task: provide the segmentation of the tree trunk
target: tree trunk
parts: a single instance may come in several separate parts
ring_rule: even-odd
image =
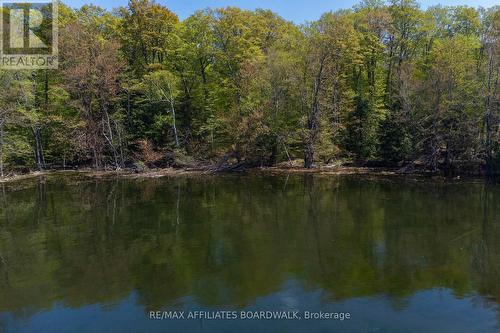
[[[203,60],[201,58],[200,61],[200,65],[202,82],[204,97],[204,106],[205,110],[210,109],[210,115],[213,116],[213,111],[211,107],[210,108],[209,106],[209,101],[208,82],[206,72],[206,67]],[[213,153],[214,147],[214,131],[212,127],[210,127],[210,136],[211,150]]]
[[[119,145],[120,155],[120,163],[122,168],[123,168],[125,164],[124,162],[123,145],[120,128],[119,129],[118,125],[116,121],[113,121],[117,132]]]
[[[324,55],[321,60],[319,69],[315,79],[312,104],[312,108],[308,118],[307,126],[308,132],[306,140],[306,144],[304,156],[304,168],[311,168],[314,162],[314,146],[316,142],[318,132],[320,111],[319,106],[319,94],[321,87],[321,82],[326,55]]]
[[[486,138],[485,142],[486,164],[486,176],[490,179],[494,177],[495,172],[494,167],[493,144],[493,131],[494,133],[493,124],[493,115],[492,104],[493,94],[498,84],[498,74],[495,81],[495,83],[493,77],[495,70],[498,73],[498,68],[495,68],[494,63],[494,52],[491,46],[488,51],[488,58],[487,89],[485,103],[485,118]]]
[[[95,169],[99,169],[99,160],[98,155],[96,149],[95,142],[95,138],[94,141],[94,145],[92,147],[93,157],[94,163],[94,167]]]
[[[310,168],[312,167],[314,160],[314,149],[313,145],[308,145],[306,148],[304,160],[304,167],[309,169]]]
[[[177,130],[176,123],[176,116],[173,97],[171,94],[170,97],[169,101],[170,101],[171,110],[173,117],[173,126],[175,141],[176,147],[179,148],[179,142]]]
[[[37,168],[39,171],[43,171],[45,167],[45,163],[43,155],[43,151],[40,133],[40,130],[37,125],[32,125],[32,128],[31,126],[33,136],[35,143],[34,150],[35,160]]]
[[[119,169],[118,156],[117,150],[113,142],[113,135],[111,126],[110,121],[109,114],[106,108],[105,107],[104,112],[105,121],[107,132],[108,130],[108,135],[104,134],[104,135],[108,142],[112,150],[114,160],[115,168]]]
[[[202,59],[198,60],[200,61],[201,75],[203,88],[204,98],[204,103],[206,107],[208,104],[208,95],[207,82],[206,71],[206,67]]]

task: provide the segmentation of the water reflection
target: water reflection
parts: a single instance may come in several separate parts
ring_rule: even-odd
[[[115,314],[117,308],[126,307],[130,318],[145,318],[145,312],[170,307],[226,308],[237,309],[257,307],[263,302],[269,307],[346,307],[366,320],[342,328],[366,332],[377,319],[377,313],[387,311],[384,326],[384,331],[398,331],[412,320],[417,325],[419,308],[443,306],[451,309],[441,316],[442,330],[455,332],[457,328],[498,329],[497,303],[500,299],[500,189],[479,183],[436,183],[420,181],[355,177],[287,176],[254,176],[171,178],[137,180],[117,179],[93,180],[80,177],[49,178],[33,183],[2,186],[0,206],[0,331],[2,321],[11,331],[41,316],[74,311],[75,322],[86,323],[86,311],[99,311],[96,304]],[[478,319],[483,317],[482,326],[466,326],[465,309]],[[326,323],[315,322],[312,327],[321,330]],[[408,321],[401,321],[398,316],[408,316]],[[431,317],[422,325],[432,325]],[[159,328],[167,325],[147,323]],[[376,309],[378,303],[386,307]],[[285,293],[287,302],[282,302]]]

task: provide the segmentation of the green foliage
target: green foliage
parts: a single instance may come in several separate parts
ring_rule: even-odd
[[[409,130],[405,124],[400,123],[395,117],[388,117],[382,122],[379,135],[380,135],[380,156],[382,160],[386,161],[390,164],[396,164],[399,162],[406,161],[410,159],[413,150],[412,143],[412,138]]]
[[[271,165],[292,159],[304,158],[306,167],[339,159],[363,163],[375,160],[390,165],[415,162],[436,170],[464,162],[493,163],[500,141],[498,126],[500,121],[498,85],[500,16],[498,7],[477,10],[467,6],[447,7],[437,6],[422,10],[414,0],[395,0],[386,5],[380,1],[363,1],[352,9],[326,13],[317,21],[299,27],[266,10],[250,11],[232,7],[198,11],[182,22],[168,9],[150,0],[131,0],[127,6],[111,13],[90,4],[76,10],[60,5],[60,69],[51,71],[0,72],[0,158],[2,170],[14,170],[18,167],[33,169],[86,165],[102,168],[133,165],[135,160],[157,160],[161,157],[186,156],[185,161],[209,160],[214,163],[231,157],[247,165]]]

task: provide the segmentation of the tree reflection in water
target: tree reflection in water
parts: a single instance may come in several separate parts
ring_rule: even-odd
[[[0,221],[0,312],[26,317],[59,304],[70,309],[92,304],[114,305],[133,294],[146,311],[177,305],[185,296],[206,307],[244,308],[252,304],[260,297],[280,292],[288,281],[296,281],[306,291],[320,291],[323,302],[337,302],[363,297],[383,297],[389,300],[395,309],[405,309],[408,297],[423,291],[444,288],[451,290],[455,298],[472,297],[478,307],[496,308],[500,297],[500,188],[473,182],[454,183],[347,176],[229,176],[146,179],[88,179],[82,176],[50,177],[38,181],[2,185]]]

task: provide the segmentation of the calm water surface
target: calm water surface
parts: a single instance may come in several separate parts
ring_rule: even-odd
[[[453,183],[344,176],[242,176],[230,175],[201,178],[117,179],[91,179],[80,176],[53,176],[33,181],[0,185],[0,332],[388,332],[500,332],[500,187],[468,182]],[[313,311],[350,312],[351,320],[281,320],[150,320],[149,312],[158,310]]]

